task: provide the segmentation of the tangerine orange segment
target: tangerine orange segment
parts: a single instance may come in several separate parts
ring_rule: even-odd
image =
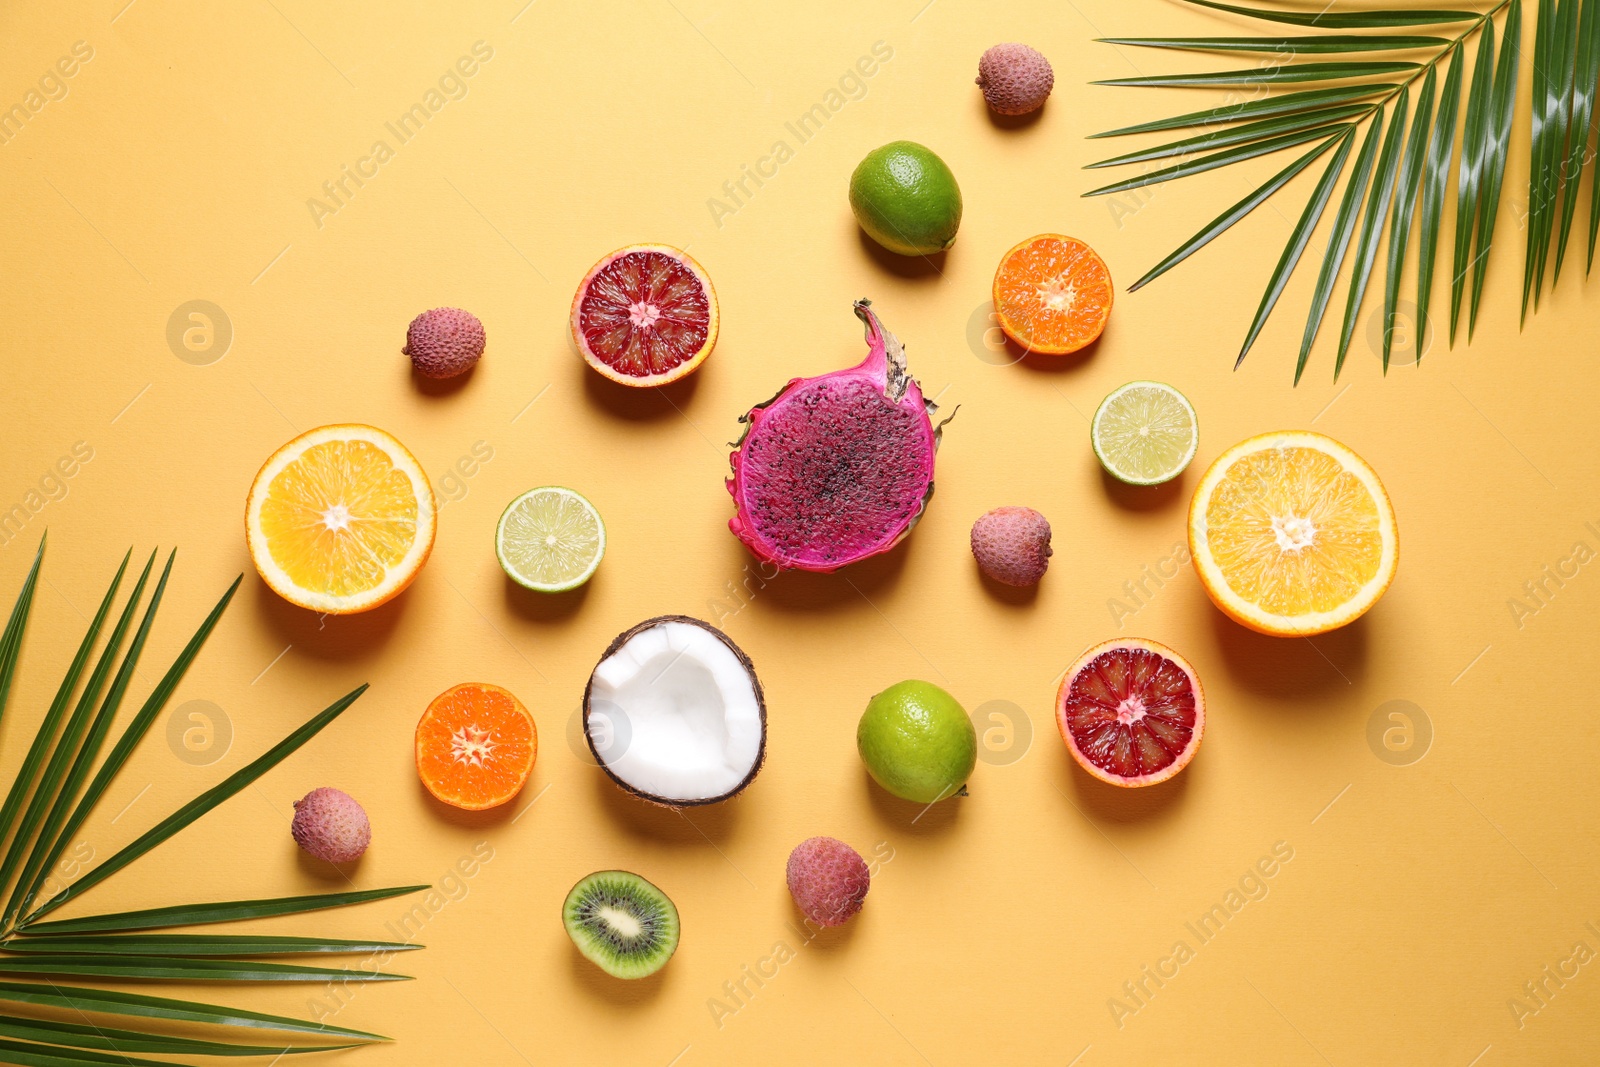
[[[1385,490],[1372,468],[1346,447],[1320,434],[1292,431],[1251,437],[1218,458],[1199,484],[1190,511],[1191,552],[1204,587],[1223,612],[1252,629],[1274,635],[1309,635],[1343,626],[1368,610],[1390,585],[1397,566],[1398,540],[1393,510]]]
[[[433,545],[435,510],[431,487],[416,458],[394,437],[372,426],[337,425],[319,428],[295,438],[271,456],[256,477],[247,503],[246,532],[251,556],[264,580],[279,594],[302,607],[333,613],[359,612],[378,606],[403,590],[419,572]]]
[[[452,687],[432,701],[417,724],[415,755],[419,775],[426,788],[441,802],[467,810],[481,810],[505,804],[524,787],[538,754],[537,728],[531,715],[516,697],[501,687],[485,683],[466,683]]]
[[[1114,288],[1107,266],[1095,251],[1082,241],[1060,234],[1044,234],[1029,239],[1013,247],[1002,259],[993,282],[993,303],[999,323],[1007,337],[1031,352],[1060,355],[1076,352],[1100,338],[1114,304]]]

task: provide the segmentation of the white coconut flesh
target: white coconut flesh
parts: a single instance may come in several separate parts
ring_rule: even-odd
[[[670,803],[692,803],[718,799],[738,790],[748,780],[762,757],[764,726],[755,680],[740,657],[712,632],[687,622],[665,621],[636,633],[598,664],[592,676],[586,725],[600,760],[615,777],[637,793]]]

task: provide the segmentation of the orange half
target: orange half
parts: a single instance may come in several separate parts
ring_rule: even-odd
[[[298,606],[335,615],[372,610],[400,593],[414,580],[429,556],[435,538],[436,508],[431,486],[417,459],[395,437],[375,427],[355,424],[323,426],[296,437],[272,454],[257,474],[247,500],[245,522],[248,550],[261,577],[276,593]]]
[[[1097,340],[1106,326],[1114,301],[1114,287],[1106,264],[1090,246],[1074,238],[1057,234],[1042,234],[1021,242],[1005,254],[997,270],[993,285],[993,303],[998,322],[1007,337],[1031,352],[1060,355],[1076,352]]]
[[[1232,447],[1214,462],[1197,486],[1189,511],[1189,546],[1203,588],[1220,609],[1236,621],[1259,632],[1279,636],[1313,636],[1347,624],[1369,610],[1390,586],[1397,568],[1398,537],[1394,510],[1374,469],[1347,447],[1319,433],[1283,430],[1251,438]]]
[[[414,752],[419,776],[427,789],[441,802],[466,810],[481,810],[496,807],[512,799],[525,786],[538,752],[537,729],[531,714],[513,694],[498,686],[485,683],[465,683],[453,687],[433,699],[417,725]]]

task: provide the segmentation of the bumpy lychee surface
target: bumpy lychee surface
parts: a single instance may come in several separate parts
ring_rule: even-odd
[[[994,509],[978,519],[971,530],[971,547],[981,572],[998,583],[1019,587],[1036,585],[1046,571],[1051,553],[1051,528],[1044,515],[1028,507],[1007,506]]]
[[[1053,70],[1047,59],[1035,49],[1021,43],[1003,43],[991,47],[981,56],[977,81],[991,110],[1003,115],[1020,115],[1029,113],[1042,106],[1053,88]]]
[[[410,357],[417,372],[427,377],[441,379],[454,377],[468,371],[483,354],[487,338],[481,321],[469,312],[454,308],[437,308],[422,313],[409,324],[404,352]]]
[[[809,921],[824,926],[840,926],[860,911],[869,888],[870,874],[864,859],[848,844],[830,837],[820,836],[805,840],[792,851],[787,864],[787,885],[797,905]]]
[[[362,806],[346,793],[334,788],[323,787],[313,790],[295,804],[295,814],[291,826],[291,833],[298,845],[309,854],[331,863],[347,863],[359,858],[368,848],[371,838],[371,829],[368,817]]]

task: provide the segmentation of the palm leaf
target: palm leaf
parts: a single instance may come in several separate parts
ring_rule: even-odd
[[[1086,165],[1086,169],[1096,169],[1195,153],[1257,141],[1318,126],[1324,126],[1369,113],[1375,109],[1371,104],[1350,104],[1264,120],[1188,138]]]
[[[1576,41],[1579,35],[1579,11],[1583,0],[1561,0],[1559,22],[1552,50],[1559,61],[1556,65],[1556,102],[1555,129],[1552,134],[1550,153],[1546,161],[1552,224],[1559,209],[1556,200],[1566,170],[1562,157],[1570,136],[1577,67]],[[1552,234],[1553,226],[1541,235],[1540,256],[1534,296],[1537,310]]]
[[[1456,225],[1451,286],[1449,338],[1453,346],[1468,273],[1471,266],[1471,252],[1474,226],[1480,207],[1492,79],[1494,51],[1494,28],[1490,23],[1484,29],[1480,39],[1467,101],[1465,125],[1458,173]]]
[[[1455,124],[1459,108],[1464,67],[1466,60],[1464,49],[1457,47],[1440,96],[1438,112],[1429,146],[1419,208],[1420,220],[1417,311],[1416,320],[1418,362],[1423,354],[1422,339],[1429,327],[1429,311],[1444,200],[1455,135]]]
[[[1525,321],[1530,301],[1536,299],[1536,274],[1542,284],[1543,263],[1540,252],[1541,244],[1546,248],[1551,225],[1550,210],[1553,206],[1549,193],[1554,177],[1546,170],[1556,136],[1555,122],[1558,105],[1555,96],[1558,79],[1553,69],[1559,62],[1555,55],[1556,7],[1554,0],[1539,0],[1533,62],[1531,102],[1531,160],[1527,207],[1527,246],[1525,254],[1521,317]]]
[[[1584,171],[1589,161],[1588,146],[1591,119],[1594,113],[1595,94],[1600,77],[1600,4],[1590,0],[1583,4],[1580,15],[1572,92],[1568,153],[1563,171],[1565,194],[1562,213],[1562,226],[1557,246],[1552,285],[1558,281],[1577,210],[1578,193]],[[1592,211],[1591,218],[1600,218]]]
[[[1116,193],[1190,176],[1275,152],[1338,132],[1345,127],[1330,125],[1296,132],[1217,152],[1138,177],[1099,188],[1082,195],[1087,197]]]
[[[116,662],[116,657],[140,601],[155,558],[152,552],[59,738],[4,858],[0,863],[0,890],[10,883],[19,866],[29,855],[29,848],[47,811],[53,806],[64,778],[88,727],[92,710]],[[11,903],[0,916],[0,926],[9,925],[16,912],[25,883],[19,882]]]
[[[373,1033],[225,1006],[81,986],[83,980],[269,983],[298,982],[333,983],[400,981],[406,976],[368,969],[261,960],[253,957],[356,954],[381,958],[422,947],[411,943],[273,935],[130,934],[110,932],[285,915],[382,899],[425,887],[183,905],[52,922],[36,920],[112,875],[242,789],[309,740],[365,690],[364,685],[327,708],[251,764],[183,807],[17,923],[17,916],[33,900],[67,843],[74,839],[169,699],[237,590],[238,580],[224,594],[136,713],[96,773],[94,765],[132,680],[172,573],[170,555],[125,653],[118,660],[154,565],[152,553],[82,689],[77,690],[126,572],[131,553],[122,562],[79,646],[0,809],[0,839],[10,838],[0,869],[0,889],[12,888],[0,926],[0,976],[41,976],[43,982],[0,981],[0,1002],[75,1015],[114,1015],[152,1022],[184,1022],[319,1037],[324,1043],[251,1044],[204,1040],[62,1020],[0,1014],[0,1062],[45,1067],[106,1064],[178,1066],[133,1055],[267,1056],[335,1050],[385,1038]],[[42,559],[43,541],[0,638],[0,711],[14,675]]]
[[[1418,64],[1407,62],[1346,62],[1305,63],[1305,64],[1176,75],[1158,75],[1096,81],[1093,85],[1132,87],[1220,87],[1302,83],[1362,78],[1407,73],[1418,69]]]
[[[1090,135],[1090,139],[1105,138],[1204,126],[1211,126],[1249,119],[1257,119],[1306,111],[1367,98],[1395,88],[1397,83],[1380,82],[1296,92],[1279,96],[1227,104],[1219,107],[1186,113],[1169,119],[1147,122]]]
[[[52,911],[90,889],[186,827],[210,810],[251,784],[314,736],[365,692],[367,685],[363,684],[333,703],[256,760],[184,806],[35,910],[26,919],[31,922]]]
[[[62,1048],[4,1040],[0,1040],[0,1061],[25,1067],[84,1067],[88,1065],[115,1065],[119,1067],[183,1067],[173,1061],[132,1058],[119,1054],[114,1056],[80,1049]]]
[[[1337,152],[1319,180],[1281,255],[1236,361],[1235,368],[1242,362],[1260,333],[1306,248],[1331,196],[1349,154],[1355,130],[1352,126],[1339,136]]]
[[[363,969],[347,969],[224,959],[149,956],[46,953],[28,956],[0,955],[0,974],[21,976],[40,975],[193,982],[376,982],[410,980],[407,976]]]
[[[7,923],[31,901],[38,888],[49,875],[54,860],[51,843],[57,838],[82,785],[90,771],[133,677],[134,672],[163,597],[175,557],[175,551],[169,557],[132,641],[72,763],[41,830],[2,919]]]
[[[1485,170],[1474,249],[1472,290],[1469,315],[1469,341],[1476,324],[1497,216],[1511,132],[1520,54],[1521,0],[1510,0],[1504,35],[1496,70],[1484,152]]]
[[[1533,160],[1529,183],[1529,221],[1522,312],[1525,321],[1530,290],[1535,311],[1539,306],[1559,203],[1572,112],[1580,0],[1562,0],[1558,7],[1550,0],[1541,0],[1536,28],[1532,110],[1533,120]]]
[[[106,759],[70,817],[56,836],[29,891],[29,900],[37,893],[42,879],[54,866],[130,756],[185,674],[236,592],[242,579],[242,574],[228,588],[128,725],[111,753]],[[159,587],[151,608],[152,614],[160,595]]]
[[[1397,198],[1390,239],[1382,323],[1383,327],[1382,356],[1384,372],[1389,368],[1397,303],[1407,244],[1417,204],[1431,125],[1436,85],[1436,68],[1430,68],[1419,92],[1419,102],[1411,133],[1396,181]]]
[[[274,1056],[346,1049],[357,1047],[363,1042],[348,1042],[339,1044],[270,1046],[237,1044],[172,1036],[152,1035],[118,1028],[0,1015],[0,1036],[88,1049],[98,1049],[123,1053],[150,1053],[192,1056]]]
[[[0,842],[8,835],[42,765],[48,756],[58,728],[75,691],[125,573],[131,554],[131,548],[125,556],[86,633],[47,712],[0,810]],[[0,879],[0,890],[10,881],[7,876]],[[8,672],[15,668],[13,659],[11,667],[0,667]]]
[[[107,934],[99,935],[12,938],[0,944],[5,951],[33,954],[121,955],[154,956],[243,956],[333,954],[378,954],[417,950],[424,947],[416,943],[277,936],[255,936],[176,934],[144,935]]]
[[[44,922],[24,922],[17,932],[30,937],[52,937],[58,935],[153,929],[247,920],[316,911],[387,899],[428,889],[426,884],[383,889],[175,906]]]
[[[30,614],[46,542],[46,536],[42,537],[22,590],[14,604],[5,629],[0,635],[0,715],[4,711],[13,682],[24,630]]]
[[[1318,277],[1296,367],[1295,378],[1296,384],[1302,375],[1313,343],[1325,313],[1334,283],[1355,230],[1361,205],[1365,197],[1379,143],[1380,125],[1374,121],[1369,128],[1334,220],[1329,242]]]
[[[1442,25],[1470,21],[1479,17],[1478,12],[1454,10],[1424,10],[1386,11],[1362,13],[1307,13],[1242,7],[1206,0],[1186,0],[1195,5],[1279,23],[1335,29],[1385,28],[1422,25]]]
[[[243,1027],[309,1035],[325,1038],[346,1038],[358,1041],[388,1041],[382,1035],[321,1023],[312,1023],[288,1017],[185,1000],[116,991],[45,984],[0,982],[0,1002],[19,1003],[66,1010],[76,1013],[99,1013],[234,1027]]]
[[[1400,161],[1408,114],[1408,97],[1404,93],[1398,97],[1393,109],[1378,161],[1366,212],[1355,245],[1350,288],[1339,343],[1334,372],[1336,381],[1344,363],[1370,278],[1382,232],[1387,221]],[[1375,121],[1371,129],[1378,129]]]
[[[1448,39],[1433,36],[1371,35],[1325,35],[1275,38],[1241,37],[1176,38],[1099,38],[1097,42],[1124,46],[1225,53],[1267,53],[1277,55],[1362,53],[1380,51],[1415,50],[1444,47],[1451,43]]]
[[[1281,171],[1214,220],[1129,287],[1130,292],[1135,291],[1190,256],[1248,214],[1310,165],[1346,135],[1336,133]]]
[[[1419,229],[1417,329],[1427,334],[1450,168],[1456,167],[1454,243],[1450,256],[1450,337],[1452,344],[1465,307],[1469,342],[1481,310],[1513,136],[1523,18],[1523,0],[1472,0],[1472,9],[1297,9],[1287,0],[1263,0],[1249,6],[1203,0],[1185,0],[1194,6],[1303,30],[1299,33],[1177,37],[1105,37],[1105,43],[1165,51],[1257,55],[1260,61],[1251,69],[1169,74],[1154,72],[1097,83],[1128,86],[1243,87],[1255,90],[1245,102],[1238,87],[1223,105],[1121,127],[1096,136],[1105,137],[1190,129],[1195,135],[1091,163],[1092,168],[1129,166],[1176,158],[1176,165],[1093,190],[1088,196],[1120,192],[1228,166],[1305,141],[1338,139],[1340,124],[1388,126],[1393,137],[1372,150],[1372,167],[1347,176],[1364,180],[1342,200],[1312,300],[1295,377],[1301,374],[1347,256],[1351,264],[1350,288],[1339,336],[1335,373],[1342,369],[1387,228],[1389,232],[1382,294],[1383,364],[1387,372],[1411,235]],[[1600,0],[1539,0],[1535,17],[1527,226],[1522,309],[1539,308],[1546,278],[1558,279],[1576,216],[1580,186],[1591,159],[1600,88]],[[1234,366],[1248,353],[1302,259],[1308,233],[1297,226],[1275,268]],[[1140,282],[1160,276],[1283,189],[1271,181],[1231,207]],[[1600,180],[1591,183],[1588,266],[1600,244]],[[1321,188],[1301,218],[1316,226],[1331,194]],[[1275,87],[1327,80],[1347,83],[1277,95]],[[1400,109],[1416,111],[1408,129],[1394,124]],[[1441,27],[1436,33],[1412,33],[1416,27]]]

